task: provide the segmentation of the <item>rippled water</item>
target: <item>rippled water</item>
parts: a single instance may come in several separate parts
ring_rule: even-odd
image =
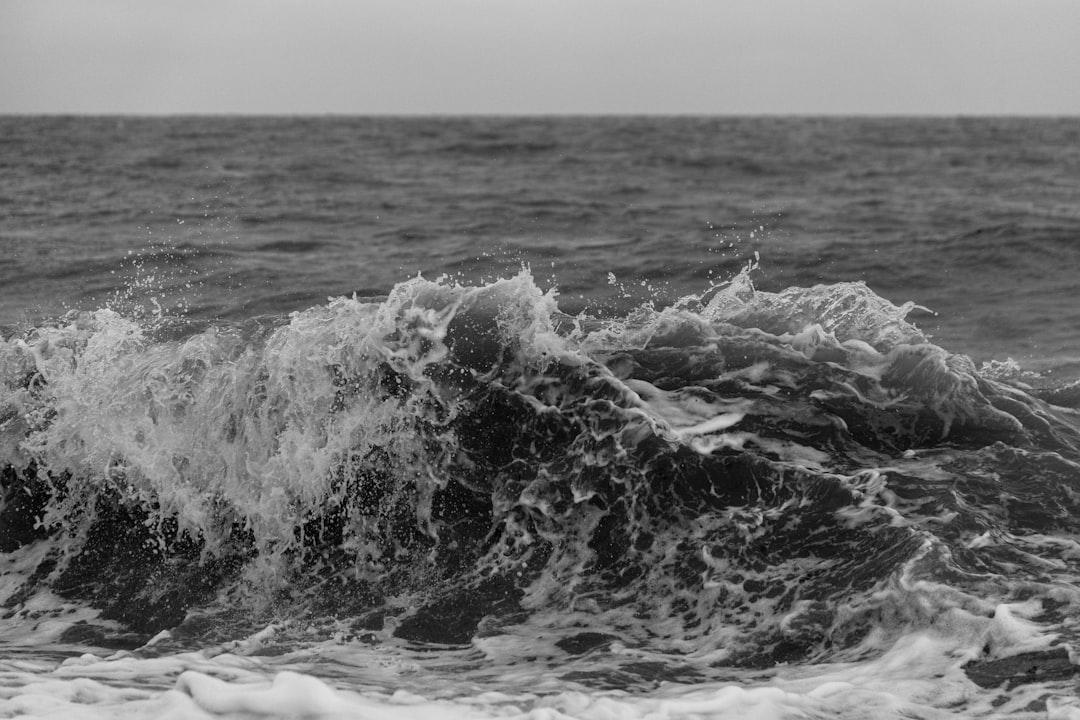
[[[333,295],[386,293],[393,284],[421,272],[431,278],[446,273],[474,281],[513,274],[524,261],[543,285],[558,284],[563,309],[621,311],[654,296],[668,302],[732,275],[758,252],[763,260],[757,283],[767,289],[860,279],[895,303],[914,301],[939,313],[916,321],[951,348],[983,359],[1023,356],[1039,366],[1080,358],[1075,280],[1080,222],[1080,123],[1074,119],[552,118],[5,118],[0,119],[0,225],[7,253],[0,266],[0,325],[30,320],[68,308],[93,309],[107,302],[128,309],[155,301],[197,317],[233,319],[303,309]]]

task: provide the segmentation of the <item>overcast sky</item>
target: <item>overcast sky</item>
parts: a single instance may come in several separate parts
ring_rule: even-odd
[[[958,114],[1080,114],[1080,0],[183,0],[0,0],[0,113],[459,113]]]

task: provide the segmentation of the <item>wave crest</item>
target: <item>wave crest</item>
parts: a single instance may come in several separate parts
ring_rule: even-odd
[[[729,283],[659,310],[646,305],[619,319],[570,317],[525,272],[477,288],[418,278],[400,284],[382,301],[343,297],[269,324],[218,325],[172,340],[107,310],[78,314],[0,344],[0,462],[5,468],[5,516],[40,520],[5,541],[9,550],[47,535],[53,545],[52,569],[28,579],[20,598],[42,584],[90,600],[142,632],[177,624],[230,587],[264,612],[281,602],[300,604],[316,614],[353,617],[357,628],[413,641],[457,643],[522,625],[567,633],[585,625],[664,652],[694,652],[719,662],[761,664],[860,647],[883,614],[925,624],[926,592],[911,589],[912,573],[965,590],[956,568],[987,583],[994,568],[967,565],[963,550],[987,523],[1028,528],[1067,521],[1074,509],[1065,474],[1042,491],[1055,501],[1039,512],[996,520],[976,510],[988,464],[1010,447],[1016,474],[1080,460],[1077,424],[1014,386],[980,376],[970,361],[932,344],[905,318],[914,305],[894,306],[858,282],[760,293],[744,271]],[[34,503],[14,504],[17,489]]]

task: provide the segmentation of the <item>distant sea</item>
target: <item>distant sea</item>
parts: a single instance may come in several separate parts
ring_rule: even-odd
[[[198,717],[859,718],[1080,717],[1080,284],[1080,118],[550,117],[1,117],[0,127],[0,717]]]
[[[759,252],[762,266],[754,282],[764,289],[858,280],[897,304],[911,300],[937,314],[918,314],[916,323],[950,349],[984,360],[1011,356],[1042,368],[1080,361],[1080,242],[1080,122],[1074,119],[641,118],[121,118],[8,117],[0,119],[0,230],[4,246],[0,323],[8,327],[75,309],[116,305],[123,311],[158,300],[164,310],[212,320],[301,310],[337,295],[381,293],[416,273],[480,282],[515,272],[524,262],[544,287],[557,286],[564,311],[620,312],[647,299],[663,303],[728,278]]]

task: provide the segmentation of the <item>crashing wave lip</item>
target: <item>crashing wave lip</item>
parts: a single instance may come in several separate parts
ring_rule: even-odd
[[[61,566],[38,579],[150,635],[177,621],[186,637],[236,630],[218,604],[221,596],[246,609],[287,608],[323,622],[347,622],[371,641],[461,644],[521,626],[562,639],[590,626],[657,654],[685,652],[747,667],[830,657],[859,647],[885,616],[921,628],[930,620],[892,579],[915,545],[929,538],[968,564],[957,574],[945,552],[923,566],[924,577],[957,587],[934,607],[947,606],[1004,567],[1019,568],[1037,586],[1043,572],[1010,541],[985,550],[990,557],[972,557],[967,526],[1025,521],[1074,507],[1065,488],[1069,468],[1044,455],[1007,452],[1057,438],[1058,418],[1022,391],[981,380],[971,366],[913,335],[884,351],[865,341],[905,329],[893,305],[873,316],[875,302],[861,286],[734,295],[730,305],[758,302],[764,327],[742,327],[686,304],[593,326],[567,320],[526,273],[478,288],[414,278],[381,299],[338,298],[250,335],[211,326],[193,335],[157,337],[132,320],[101,310],[3,344],[3,444],[32,460],[48,497],[43,527],[63,549]],[[874,486],[851,478],[908,450],[949,447],[954,463],[940,473],[882,470]],[[993,471],[998,489],[1044,471],[1039,506],[979,501]],[[813,313],[824,307],[852,321],[843,328]],[[10,484],[18,492],[37,490],[13,469]],[[1074,559],[1050,568],[1065,578]],[[896,522],[900,516],[942,521]]]

